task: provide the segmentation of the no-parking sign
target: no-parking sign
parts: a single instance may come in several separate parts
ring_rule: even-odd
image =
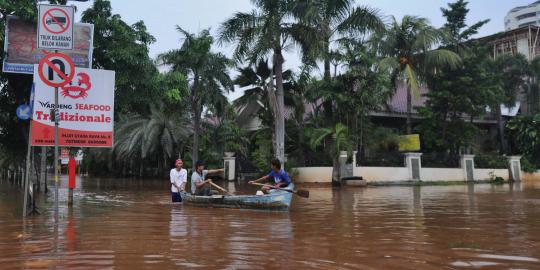
[[[74,6],[48,5],[39,5],[38,31],[37,32],[37,47],[42,49],[63,50],[73,50],[73,32]]]
[[[38,74],[41,80],[46,84],[53,87],[61,87],[69,83],[73,78],[75,74],[75,69],[73,61],[66,55],[61,53],[52,53],[45,56],[40,62],[38,66]]]

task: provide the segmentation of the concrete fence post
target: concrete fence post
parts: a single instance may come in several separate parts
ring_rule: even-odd
[[[509,176],[510,179],[516,181],[521,181],[521,168],[520,159],[523,157],[521,156],[508,156],[507,159],[508,160]]]
[[[235,167],[236,169],[235,161],[234,152],[225,152],[224,155],[225,155],[224,160],[224,180],[229,181],[234,181],[235,179]]]
[[[339,161],[340,165],[340,172],[341,178],[346,177],[352,176],[353,175],[348,175],[347,165],[347,161],[348,155],[347,151],[340,151]]]
[[[409,180],[418,181],[422,180],[421,179],[421,159],[422,153],[411,152],[409,153],[405,153],[405,166],[408,168]]]
[[[463,171],[463,174],[466,181],[474,181],[474,172],[475,168],[474,159],[475,155],[465,154],[464,154],[460,156],[460,165]]]

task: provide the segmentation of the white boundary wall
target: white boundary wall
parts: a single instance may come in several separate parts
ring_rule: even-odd
[[[485,181],[493,179],[495,177],[500,177],[508,181],[511,177],[510,169],[479,169],[474,167],[474,155],[461,155],[461,168],[429,168],[419,166],[420,180],[430,182],[467,181],[467,172],[465,168],[467,161],[472,160],[472,166],[473,174],[471,179],[478,181]],[[412,169],[412,162],[405,162],[405,167],[353,167],[353,176],[361,176],[369,183],[388,183],[418,181],[418,177],[414,181],[411,173]],[[296,176],[296,182],[301,183],[332,183],[332,167],[302,167],[300,168],[293,168],[291,172],[293,176]],[[509,164],[513,164],[517,161],[517,169],[521,171],[516,177],[524,181],[540,181],[540,171],[533,173],[526,173],[522,171],[519,163],[521,156],[507,156]],[[421,159],[421,153],[406,153],[405,156],[410,157]],[[353,157],[353,164],[356,164],[356,151]],[[510,166],[512,170],[516,166]]]
[[[410,181],[408,173],[408,168],[404,167],[354,167],[354,176],[362,176],[368,182],[401,182]],[[293,168],[292,173],[296,178],[296,183],[330,183],[332,176],[332,167],[302,167],[298,168]],[[451,181],[467,181],[462,168],[428,168],[422,167],[421,170],[422,181],[438,182]],[[491,172],[495,176],[501,177],[507,181],[509,178],[509,171],[506,169],[474,169],[474,176],[475,180],[491,180]],[[533,174],[524,174],[524,180],[540,180],[540,171]]]
[[[299,168],[293,168],[291,172],[292,175],[296,175],[296,183],[331,183],[332,175],[332,167],[301,167]]]
[[[383,183],[388,182],[403,182],[412,181],[408,167],[359,167],[355,166],[353,169],[353,176],[362,176],[368,183],[371,182]],[[467,181],[466,171],[462,168],[432,168],[420,167],[421,181],[437,182],[454,181]],[[296,182],[301,183],[330,183],[332,178],[332,167],[301,167],[292,169],[292,175],[296,176]],[[492,179],[494,177],[501,177],[506,180],[510,179],[510,173],[508,169],[479,169],[473,167],[474,180],[479,181],[484,181]],[[533,173],[526,173],[522,172],[523,177],[522,181],[530,181],[535,180],[540,181],[540,171]]]
[[[408,180],[409,176],[408,168],[404,167],[354,167],[353,174],[356,176],[361,176],[368,182],[390,182]]]
[[[424,181],[465,181],[466,177],[462,168],[431,168],[421,167],[421,180]]]

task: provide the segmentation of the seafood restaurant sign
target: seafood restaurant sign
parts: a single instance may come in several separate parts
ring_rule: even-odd
[[[75,147],[112,147],[113,143],[114,111],[114,93],[115,71],[80,68],[75,67],[74,75],[69,83],[59,88],[59,98],[58,103],[59,115],[59,145]],[[55,88],[45,84],[38,74],[38,65],[34,66],[34,74],[35,92],[31,141],[33,146],[55,146],[54,131]]]

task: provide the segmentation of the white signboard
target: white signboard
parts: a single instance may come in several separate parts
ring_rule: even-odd
[[[79,149],[77,152],[76,156],[75,154],[75,159],[78,163],[82,162],[82,161],[84,157],[84,153],[83,151]]]
[[[61,50],[72,50],[74,41],[73,35],[74,15],[74,6],[48,5],[39,5],[38,29],[37,34],[37,47],[42,49]]]
[[[79,68],[75,68],[75,74],[70,83],[59,88],[59,110],[60,114],[59,133],[59,145],[74,147],[112,147],[113,143],[114,113],[114,95],[115,75],[114,71]],[[54,146],[54,122],[51,118],[51,109],[54,109],[54,87],[48,86],[39,77],[37,64],[34,69],[35,96],[32,127],[32,146]]]

